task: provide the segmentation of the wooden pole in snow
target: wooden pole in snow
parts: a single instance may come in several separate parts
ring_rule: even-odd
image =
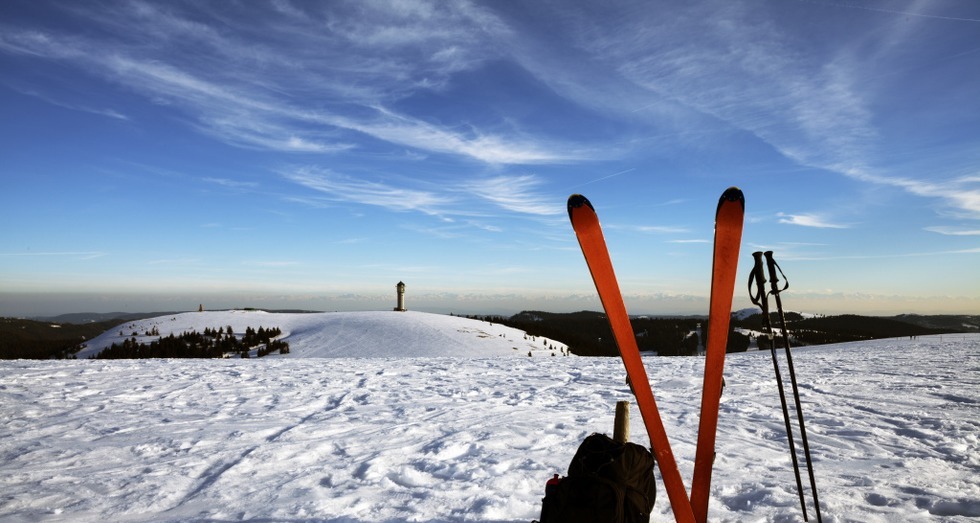
[[[629,441],[630,432],[629,415],[630,401],[618,401],[616,405],[614,425],[614,432],[613,439],[616,443],[623,444]]]

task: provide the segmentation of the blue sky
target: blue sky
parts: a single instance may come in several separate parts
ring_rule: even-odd
[[[222,2],[6,1],[0,7],[0,315],[122,310],[178,310],[240,306],[337,310],[392,307],[395,282],[406,281],[409,308],[436,312],[495,313],[600,308],[564,209],[569,194],[584,193],[597,208],[631,313],[704,313],[707,309],[713,217],[718,197],[729,185],[743,188],[747,208],[735,307],[749,307],[745,284],[753,250],[773,250],[792,283],[783,301],[792,309],[823,313],[980,313],[980,4],[974,0],[889,1],[519,2]]]

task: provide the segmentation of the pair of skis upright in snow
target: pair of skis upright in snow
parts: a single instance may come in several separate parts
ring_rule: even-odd
[[[573,195],[568,200],[569,216],[612,329],[621,356],[633,387],[637,403],[651,442],[676,521],[680,523],[705,523],[707,519],[708,500],[725,356],[744,212],[744,198],[740,189],[733,187],[725,191],[720,200],[716,211],[710,305],[700,423],[691,494],[689,498],[678,468],[645,371],[595,210],[585,196]]]

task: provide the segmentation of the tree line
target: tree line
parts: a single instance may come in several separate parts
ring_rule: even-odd
[[[546,337],[565,343],[573,354],[584,356],[618,356],[618,350],[606,314],[590,311],[571,313],[552,313],[537,311],[524,311],[513,316],[468,316],[472,319],[498,323],[523,330],[530,335]],[[704,344],[698,332],[707,333],[707,321],[700,318],[659,318],[642,316],[630,318],[640,352],[655,352],[659,355],[668,356],[695,355]],[[727,350],[731,352],[748,350],[749,338],[734,331],[732,326],[730,330]]]
[[[94,359],[133,359],[156,358],[219,358],[235,356],[249,358],[252,350],[257,347],[256,356],[262,357],[272,353],[289,354],[289,345],[286,341],[273,339],[281,335],[281,330],[277,327],[266,329],[261,326],[258,330],[248,327],[241,337],[237,336],[231,326],[216,329],[206,328],[202,334],[194,331],[158,338],[147,343],[138,341],[135,335],[126,339],[121,343],[114,343],[91,358]]]
[[[980,316],[923,316],[873,317],[853,315],[819,316],[806,316],[788,311],[785,315],[792,346],[814,345],[895,337],[903,337],[956,332],[977,332]],[[552,313],[537,311],[524,311],[513,316],[467,316],[473,319],[499,323],[526,331],[529,335],[546,337],[565,343],[573,354],[585,356],[617,356],[618,352],[607,318],[603,312],[585,311],[570,313]],[[639,351],[651,351],[663,356],[695,355],[707,345],[707,317],[655,317],[639,316],[630,318]],[[761,349],[769,350],[769,338],[755,335],[763,331],[763,318],[760,313],[744,318],[731,317],[726,348],[727,353],[747,351],[754,337]],[[780,347],[784,343],[777,330],[774,342]],[[772,312],[771,322],[774,327],[778,325],[778,317]],[[747,335],[739,331],[757,333]]]

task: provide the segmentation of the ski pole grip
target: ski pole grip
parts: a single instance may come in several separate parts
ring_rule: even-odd
[[[784,273],[774,259],[773,255],[773,251],[766,251],[764,254],[766,259],[772,287],[774,293],[778,293],[788,289],[789,284]],[[779,279],[777,276],[777,271],[782,277],[783,286],[780,288],[778,285]]]
[[[748,287],[751,301],[758,306],[763,307],[762,303],[765,296],[765,285],[766,281],[764,268],[763,255],[763,251],[757,251],[753,253],[754,261],[754,266],[750,276]],[[755,281],[757,292],[753,292],[752,285]]]
[[[781,290],[778,285],[779,281],[777,273],[777,267],[773,255],[773,251],[765,251],[764,253],[769,274],[770,284],[774,293],[777,293]]]

